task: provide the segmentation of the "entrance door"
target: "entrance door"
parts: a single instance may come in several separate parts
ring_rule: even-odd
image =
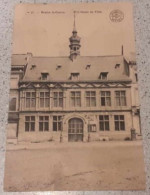
[[[77,118],[73,118],[69,120],[68,127],[68,141],[70,142],[74,142],[83,141],[83,121],[81,119]]]

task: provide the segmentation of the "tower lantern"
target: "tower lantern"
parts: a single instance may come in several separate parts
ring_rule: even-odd
[[[75,22],[75,10],[74,12],[74,24],[73,28],[72,35],[69,39],[70,43],[69,48],[70,46],[70,58],[73,62],[74,58],[75,60],[77,56],[80,55],[80,46],[81,48],[80,42],[80,38],[77,34],[77,32]]]

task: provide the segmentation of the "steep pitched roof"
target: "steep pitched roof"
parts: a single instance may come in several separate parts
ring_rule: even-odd
[[[80,81],[89,80],[98,80],[99,76],[101,72],[108,72],[108,80],[130,80],[126,72],[126,66],[124,62],[124,57],[120,55],[116,56],[91,56],[93,57],[87,56],[79,56],[73,61],[71,61],[69,57],[38,57],[32,56],[29,58],[27,67],[25,75],[23,79],[25,81],[35,81],[40,80],[41,74],[44,70],[44,72],[48,72],[50,77],[48,78],[52,81],[69,81],[69,80],[71,73],[76,72],[80,74],[79,79]],[[120,64],[118,68],[116,68],[116,64]],[[87,65],[92,65],[88,68],[87,69]]]
[[[14,66],[26,65],[27,63],[27,58],[28,54],[13,54],[11,60],[11,65]]]

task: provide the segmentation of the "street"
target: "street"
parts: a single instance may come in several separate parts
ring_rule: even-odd
[[[40,191],[75,190],[73,191],[82,190],[86,191],[91,190],[145,190],[145,180],[143,156],[142,141],[131,142],[131,141],[122,142],[113,142],[69,143],[48,143],[43,149],[40,144],[32,144],[29,148],[23,149],[24,148],[8,150],[6,153],[5,184],[4,191]]]

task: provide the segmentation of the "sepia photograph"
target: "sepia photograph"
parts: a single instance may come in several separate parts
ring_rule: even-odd
[[[35,191],[89,191],[112,190],[146,190],[144,158],[142,140],[142,128],[140,120],[140,105],[135,45],[133,6],[130,2],[118,2],[116,3],[85,3],[51,4],[18,4],[15,8],[13,39],[13,45],[11,63],[10,88],[6,151],[4,183],[4,190],[8,192]]]

